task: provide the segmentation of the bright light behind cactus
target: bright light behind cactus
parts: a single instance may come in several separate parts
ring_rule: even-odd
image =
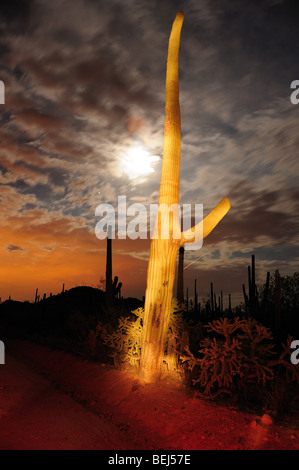
[[[135,179],[146,176],[154,172],[152,165],[159,160],[159,157],[150,155],[148,151],[140,146],[135,145],[128,150],[128,152],[121,157],[120,166],[121,172],[127,175],[131,179]]]

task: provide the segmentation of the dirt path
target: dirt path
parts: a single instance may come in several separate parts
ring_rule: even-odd
[[[243,413],[232,407],[221,406],[213,402],[198,399],[194,393],[164,384],[143,386],[131,375],[102,364],[91,363],[60,351],[53,351],[48,348],[22,341],[15,341],[7,344],[7,364],[0,367],[0,449],[61,449],[182,450],[299,450],[299,425],[264,424],[260,417],[250,413]]]
[[[120,431],[100,417],[88,411],[61,391],[54,388],[53,384],[39,374],[35,373],[19,360],[7,355],[6,364],[1,366],[0,373],[0,450],[59,449],[95,450],[112,449],[127,449],[129,444]]]

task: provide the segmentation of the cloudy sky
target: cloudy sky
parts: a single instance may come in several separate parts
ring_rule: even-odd
[[[63,283],[69,288],[82,284],[96,286],[105,275],[106,242],[95,237],[96,208],[101,202],[116,205],[118,195],[126,195],[128,204],[138,202],[147,205],[157,202],[162,158],[165,95],[164,91],[168,38],[173,20],[178,10],[183,10],[185,15],[181,38],[180,59],[180,94],[182,129],[180,184],[181,203],[203,203],[205,216],[224,196],[229,197],[232,208],[221,223],[205,241],[201,250],[186,252],[185,266],[196,260],[185,272],[185,285],[192,297],[194,278],[198,280],[200,295],[207,296],[211,280],[217,293],[222,289],[227,303],[227,294],[231,293],[234,304],[242,299],[241,293],[251,255],[256,254],[257,282],[264,282],[266,271],[280,270],[283,275],[298,272],[299,184],[299,107],[291,103],[291,82],[299,78],[298,2],[289,0],[230,1],[216,0],[157,1],[135,0],[0,0],[0,79],[5,83],[5,104],[0,105],[0,205],[0,297],[32,300],[37,286],[41,293],[59,292]],[[149,240],[113,240],[113,275],[118,275],[123,284],[123,295],[142,297],[145,291]],[[136,172],[136,150],[147,159],[152,171]]]

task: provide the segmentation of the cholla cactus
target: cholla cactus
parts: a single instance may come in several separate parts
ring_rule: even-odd
[[[111,355],[113,358],[116,366],[120,363],[127,363],[132,366],[139,365],[140,358],[141,340],[142,326],[143,308],[139,308],[132,312],[136,318],[132,320],[125,317],[120,317],[117,330],[111,334],[103,333],[102,338],[104,342],[112,351]]]
[[[127,364],[131,366],[138,366],[140,362],[141,346],[141,342],[143,323],[144,309],[140,307],[132,312],[135,318],[131,319],[122,316],[119,320],[117,329],[114,333],[109,334],[103,330],[101,337],[106,345],[111,349],[111,355],[114,359],[115,364],[119,365],[120,363]],[[164,357],[165,361],[168,365],[172,362],[177,364],[178,358],[178,351],[181,341],[181,333],[183,329],[183,322],[181,314],[182,308],[176,299],[173,299],[167,340]]]
[[[269,359],[273,352],[272,350],[274,346],[271,342],[272,338],[269,330],[262,325],[258,324],[255,320],[244,320],[237,318],[231,321],[225,317],[208,324],[207,328],[209,332],[216,333],[217,336],[205,338],[200,344],[199,354],[201,356],[198,358],[191,354],[190,350],[186,348],[186,355],[182,357],[182,361],[187,364],[187,368],[191,371],[196,369],[197,375],[193,380],[194,384],[198,384],[202,387],[205,394],[212,396],[231,389],[238,385],[245,385],[251,382],[265,385],[267,381],[273,379],[273,372]]]

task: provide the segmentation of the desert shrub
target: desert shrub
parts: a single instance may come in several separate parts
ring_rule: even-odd
[[[101,338],[110,349],[115,365],[126,364],[134,367],[139,365],[141,352],[141,341],[143,322],[144,309],[140,307],[133,311],[131,318],[125,317],[121,317],[118,322],[118,326],[116,330],[112,332],[108,332],[104,325],[102,332]],[[174,298],[172,305],[167,343],[165,350],[165,362],[168,368],[174,367],[178,360],[179,350],[182,344],[182,340],[186,342],[186,335],[182,337],[183,323],[181,312],[182,308]]]
[[[190,351],[195,352],[197,352],[198,346],[199,343],[204,339],[206,335],[205,328],[205,324],[201,322],[197,321],[196,323],[188,321],[188,319],[185,319],[185,327],[186,327],[188,331],[190,347]]]
[[[268,381],[273,379],[273,369],[269,362],[273,354],[274,345],[271,343],[272,337],[269,330],[252,319],[247,320],[236,318],[232,320],[223,318],[208,323],[207,328],[210,335],[200,342],[199,357],[195,357],[187,348],[185,355],[180,358],[186,365],[188,371],[193,373],[193,385],[197,384],[205,395],[214,396],[223,392],[231,393],[235,389],[244,389],[250,383],[264,386]]]
[[[78,311],[70,314],[66,319],[64,327],[66,332],[70,335],[76,340],[80,342],[85,342],[88,337],[90,330],[94,328],[97,324],[98,320],[96,315],[90,315],[88,316],[83,314]]]
[[[132,311],[133,317],[132,319],[125,317],[120,317],[117,329],[110,333],[104,328],[101,337],[104,342],[109,348],[111,351],[111,357],[113,357],[115,365],[118,365],[125,362],[134,367],[139,362],[140,356],[141,341],[142,323],[143,311],[142,307]]]

